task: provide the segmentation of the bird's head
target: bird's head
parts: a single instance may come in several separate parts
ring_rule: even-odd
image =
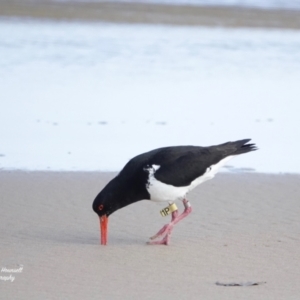
[[[101,242],[102,246],[107,244],[107,233],[108,219],[111,214],[120,209],[137,201],[144,199],[150,199],[150,197],[143,184],[136,181],[123,180],[119,174],[106,185],[102,191],[98,194],[93,203],[93,208],[94,212],[98,215],[100,222]]]
[[[108,185],[98,194],[93,203],[93,208],[94,212],[98,215],[100,223],[100,228],[101,244],[106,246],[107,242],[108,230],[107,231],[108,223],[108,217],[114,212],[120,208],[119,202],[118,199],[119,197],[114,193],[110,187],[110,185]]]

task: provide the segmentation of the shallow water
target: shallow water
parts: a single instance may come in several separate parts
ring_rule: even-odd
[[[156,3],[178,5],[186,4],[189,5],[212,5],[231,6],[254,7],[262,8],[291,9],[300,9],[300,4],[299,0],[263,0],[265,1],[257,0],[53,0],[59,2],[80,2],[84,1],[89,2],[93,1],[94,2],[135,2]]]
[[[259,151],[238,157],[229,162],[228,170],[234,171],[285,172],[300,172],[300,166],[296,157],[300,144],[298,137],[300,102],[300,39],[297,31],[198,28],[167,26],[101,24],[8,21],[3,19],[0,23],[0,80],[1,100],[0,123],[0,167],[51,170],[118,170],[133,156],[157,147],[182,144],[209,145],[249,137],[259,146]]]

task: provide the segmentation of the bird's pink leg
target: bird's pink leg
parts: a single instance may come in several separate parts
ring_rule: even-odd
[[[166,233],[165,237],[160,241],[154,241],[148,242],[148,244],[155,245],[161,244],[168,245],[170,241],[170,236],[173,228],[175,224],[176,224],[184,218],[191,213],[192,209],[190,204],[188,200],[184,199],[183,202],[185,208],[184,212],[180,215],[178,217],[178,210],[174,211],[172,214],[172,218],[170,223],[165,225],[164,225],[162,229],[158,231],[159,232],[150,238],[152,240],[157,238],[165,233]]]
[[[177,210],[173,212],[172,213],[172,218],[170,223],[163,226],[157,233],[158,234],[156,234],[149,239],[155,239],[160,236],[167,232],[171,233],[171,231],[173,227],[174,223],[173,223],[176,219],[178,215],[178,210]]]

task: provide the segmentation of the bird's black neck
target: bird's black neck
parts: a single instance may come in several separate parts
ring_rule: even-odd
[[[150,195],[146,189],[145,178],[137,176],[135,176],[129,180],[125,177],[119,175],[109,182],[107,186],[101,191],[95,200],[98,205],[102,204],[106,206],[110,215],[115,211],[126,206],[139,201],[146,199],[150,199]]]

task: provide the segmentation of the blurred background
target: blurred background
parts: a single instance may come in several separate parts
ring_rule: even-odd
[[[43,0],[0,0],[0,169],[115,171],[120,170],[131,157],[158,147],[177,145],[196,145],[207,146],[244,138],[252,138],[260,150],[232,160],[226,170],[232,172],[249,171],[279,173],[300,173],[300,165],[297,157],[300,146],[299,137],[300,83],[300,1],[254,0],[155,0],[151,1]]]

